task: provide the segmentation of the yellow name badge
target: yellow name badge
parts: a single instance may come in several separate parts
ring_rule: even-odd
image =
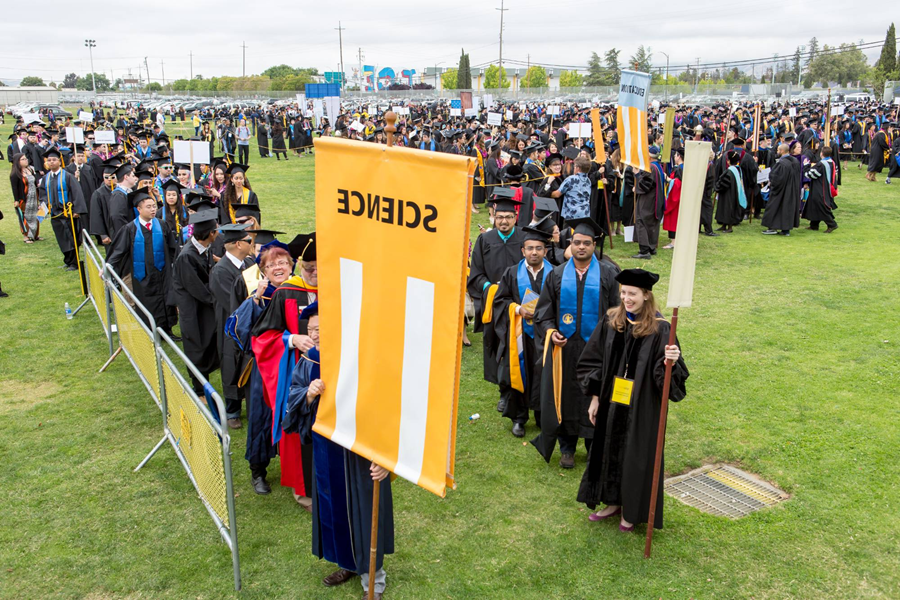
[[[628,406],[631,404],[632,393],[634,382],[630,380],[619,377],[615,377],[614,386],[612,394],[611,401],[617,403]]]

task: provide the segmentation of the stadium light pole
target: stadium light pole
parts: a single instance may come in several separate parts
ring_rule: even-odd
[[[665,85],[665,102],[668,103],[668,88],[669,66],[669,56],[666,52],[661,52],[666,58]]]
[[[93,90],[94,95],[96,96],[96,85],[94,73],[94,69],[92,57],[92,48],[96,46],[95,40],[91,39],[85,39],[85,46],[89,48],[90,61],[91,65],[92,84]]]

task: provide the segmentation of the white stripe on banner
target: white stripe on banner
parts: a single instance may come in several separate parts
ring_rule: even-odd
[[[408,276],[407,283],[401,389],[401,410],[398,455],[395,474],[417,484],[421,475],[425,449],[427,422],[434,305],[434,283]]]
[[[359,369],[359,342],[362,301],[363,275],[363,263],[340,257],[341,328],[341,352],[338,377],[335,393],[336,415],[335,428],[331,440],[346,448],[351,448],[355,442],[356,430],[356,410],[358,391]]]
[[[620,155],[622,158],[633,163],[634,159],[631,154],[632,142],[631,138],[630,113],[628,107],[621,107],[620,110],[624,133],[625,136],[624,143],[620,145],[621,150]]]

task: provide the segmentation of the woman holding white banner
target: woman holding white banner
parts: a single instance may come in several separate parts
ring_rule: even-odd
[[[584,391],[592,397],[587,414],[595,429],[587,466],[576,499],[592,509],[602,502],[606,507],[588,516],[594,522],[620,516],[620,531],[631,532],[635,525],[648,522],[660,409],[660,401],[667,361],[673,362],[669,398],[680,402],[686,395],[685,382],[689,375],[678,345],[668,345],[670,325],[659,312],[651,289],[660,276],[641,269],[628,269],[618,274],[615,279],[620,285],[621,303],[608,311],[591,336],[578,362],[577,375]],[[654,528],[662,528],[663,494],[658,494]],[[664,470],[661,466],[659,473],[661,485]]]

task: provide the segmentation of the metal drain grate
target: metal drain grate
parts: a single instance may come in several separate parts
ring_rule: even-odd
[[[767,483],[756,478],[748,473],[727,465],[708,465],[682,476],[672,478],[665,480],[665,492],[677,499],[706,513],[731,518],[740,518],[767,506],[773,505],[787,499],[788,495]]]

